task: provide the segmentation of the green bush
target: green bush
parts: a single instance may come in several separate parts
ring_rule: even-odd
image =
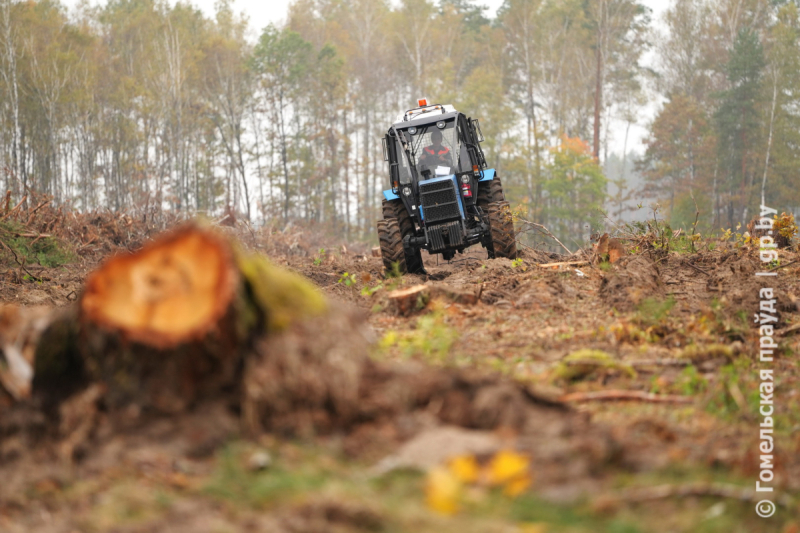
[[[24,264],[38,264],[44,267],[56,267],[74,260],[75,254],[66,244],[53,237],[44,237],[40,238],[23,236],[31,233],[21,224],[14,221],[1,221],[0,226],[0,240],[3,244],[3,264],[8,265],[16,265],[18,261]]]

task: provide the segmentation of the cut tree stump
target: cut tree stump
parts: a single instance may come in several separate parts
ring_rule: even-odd
[[[243,253],[218,233],[193,224],[176,229],[136,252],[111,258],[90,275],[83,294],[74,307],[59,315],[45,332],[37,350],[34,387],[55,402],[71,394],[87,383],[98,381],[107,385],[106,403],[113,408],[130,404],[162,412],[180,412],[201,398],[226,392],[237,393],[244,354],[257,334],[283,329],[297,317],[318,314],[326,308],[325,300],[308,281],[297,275],[275,267],[264,258]]]
[[[479,302],[482,290],[482,285],[478,286],[476,291],[443,284],[427,284],[425,285],[418,285],[393,291],[388,294],[391,309],[400,316],[407,316],[425,308],[430,300],[438,298],[454,303],[466,305],[473,305]]]
[[[152,347],[169,348],[203,339],[212,332],[231,337],[233,332],[227,331],[232,325],[223,323],[224,318],[234,304],[240,277],[231,247],[218,236],[212,233],[187,229],[168,236],[146,247],[136,254],[118,256],[109,260],[89,277],[79,305],[82,321],[101,328],[130,341],[142,343]]]
[[[600,261],[607,260],[611,263],[615,263],[626,254],[626,248],[618,239],[609,237],[608,233],[604,233],[599,240],[595,251],[596,253],[595,257]]]
[[[381,257],[381,251],[380,247],[372,247],[371,249],[371,253],[372,257],[379,258]]]
[[[422,285],[416,285],[411,287],[396,290],[389,293],[388,297],[391,309],[397,314],[401,316],[407,316],[426,307],[430,299],[430,294],[429,287]]]

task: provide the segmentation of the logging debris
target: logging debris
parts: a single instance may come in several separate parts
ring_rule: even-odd
[[[503,430],[519,437],[519,445],[535,456],[548,457],[548,467],[538,474],[542,483],[562,481],[568,476],[586,476],[594,465],[613,460],[618,447],[609,434],[577,413],[521,383],[480,371],[430,367],[411,362],[401,363],[374,361],[369,354],[372,335],[362,312],[348,307],[335,308],[302,277],[271,264],[267,259],[243,252],[217,232],[191,223],[160,236],[136,252],[110,258],[88,277],[86,288],[74,304],[49,312],[34,355],[32,401],[16,403],[0,432],[0,449],[5,438],[22,439],[28,449],[52,446],[61,461],[77,461],[116,434],[166,416],[178,420],[214,409],[238,413],[238,432],[254,437],[266,433],[307,438],[342,433],[344,452],[354,456],[378,458],[423,431],[442,425],[485,431]],[[431,284],[419,287],[417,293],[475,305],[480,297],[480,285],[474,292]],[[14,413],[32,409],[39,415],[19,418]],[[580,456],[582,467],[564,468]]]

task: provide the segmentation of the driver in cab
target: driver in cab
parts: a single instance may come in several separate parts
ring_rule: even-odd
[[[434,130],[431,134],[431,139],[432,145],[425,147],[419,161],[419,163],[431,171],[431,175],[435,175],[436,168],[439,166],[447,167],[449,173],[452,166],[452,159],[450,149],[442,144],[443,134],[438,130]]]

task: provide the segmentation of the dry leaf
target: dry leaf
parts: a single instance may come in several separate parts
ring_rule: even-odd
[[[434,511],[444,515],[454,515],[458,510],[458,503],[461,493],[462,485],[458,478],[446,468],[442,467],[435,467],[428,472],[426,482],[426,501],[428,506]]]
[[[472,483],[476,482],[479,476],[479,466],[474,456],[470,455],[460,456],[454,458],[449,461],[449,467],[452,474],[462,483]]]
[[[526,456],[510,450],[505,450],[497,453],[492,459],[488,466],[488,476],[490,484],[495,485],[504,485],[504,493],[510,496],[515,496],[526,490],[531,485],[530,464],[530,459]]]

